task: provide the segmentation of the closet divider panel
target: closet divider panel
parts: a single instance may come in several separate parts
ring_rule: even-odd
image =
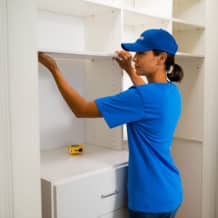
[[[202,142],[193,141],[191,140],[178,139],[174,138],[172,146],[172,154],[175,161],[176,166],[179,168],[182,180],[184,193],[183,197],[184,197],[182,205],[179,209],[176,217],[181,218],[198,218],[202,217],[201,215],[202,201],[202,194],[203,174],[202,170],[203,166],[203,160],[202,162],[203,154],[203,146]]]
[[[182,101],[182,110],[180,119],[175,133],[175,137],[193,140],[199,141],[203,141],[203,135],[204,125],[203,121],[204,117],[204,101],[203,97],[204,93],[204,66],[203,68],[204,59],[198,58],[183,58],[185,59],[180,58],[176,58],[176,63],[183,67],[184,73],[184,77],[181,83],[178,84],[181,93]]]
[[[86,84],[87,89],[86,90],[88,99],[95,100],[96,98],[113,95],[119,93],[121,90],[121,82],[122,72],[118,66],[118,64],[110,58],[103,60],[99,60],[95,59],[87,65]],[[91,119],[86,119],[86,142],[90,144],[98,145],[102,146],[109,147],[116,149],[122,149],[122,136],[121,127],[118,127],[111,129],[106,125],[105,121],[101,118],[94,119],[90,118]]]

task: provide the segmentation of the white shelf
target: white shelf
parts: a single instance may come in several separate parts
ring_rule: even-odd
[[[77,51],[65,51],[45,49],[39,49],[39,51],[44,52],[50,55],[55,58],[60,59],[85,59],[89,60],[98,59],[112,59],[112,57],[116,54],[111,53],[99,52],[91,52],[83,51],[85,52]]]
[[[108,4],[100,4],[97,2],[89,0],[65,0],[61,1],[55,0],[39,0],[38,10],[44,10],[57,13],[59,14],[70,15],[85,17],[97,15],[101,15],[109,13],[113,13],[116,10],[120,10],[120,8],[107,5]]]
[[[203,140],[199,139],[196,139],[186,138],[174,136],[173,138],[173,142],[176,141],[185,142],[183,143],[187,142],[191,143],[190,142],[198,144],[200,146],[204,145],[203,144]]]
[[[117,10],[122,9],[122,5],[120,1],[118,0],[85,0],[83,1],[91,4],[95,4],[101,6],[101,5],[108,8],[115,9]]]
[[[147,17],[149,20],[149,18],[152,19],[158,19],[163,21],[164,22],[168,21],[171,19],[163,16],[155,15],[154,15],[144,12],[144,10],[137,9],[129,7],[124,7],[123,10],[125,12],[133,13],[133,16],[135,16],[139,15]],[[142,23],[144,22],[142,21],[141,21]]]
[[[151,15],[155,14],[155,16],[165,19],[170,18],[171,10],[170,12],[171,5],[170,1],[162,3],[164,2],[161,0],[156,0],[152,1],[154,2],[152,5],[150,1],[146,0],[140,1],[142,0],[127,0],[129,1],[123,0],[85,0],[85,2],[102,5],[102,6],[106,6],[111,8],[129,10],[134,11],[135,13],[148,15],[153,16]],[[156,7],[157,3],[158,5],[163,4],[169,9],[167,11],[159,10],[160,9]],[[167,6],[165,5],[168,4]]]
[[[202,54],[196,54],[181,52],[177,52],[176,54],[176,58],[190,58],[203,59],[205,56]]]
[[[142,25],[147,24],[149,23],[151,27],[153,24],[153,28],[158,25],[165,25],[171,20],[166,18],[157,16],[153,16],[149,14],[147,14],[142,11],[140,11],[136,9],[129,8],[125,8],[123,9],[124,15],[124,22],[129,25]]]
[[[172,18],[173,23],[176,24],[176,29],[179,30],[184,30],[195,29],[204,30],[205,28],[205,26],[204,25],[200,25],[192,22],[181,19],[176,18]]]
[[[205,0],[173,0],[173,17],[180,19],[189,21],[192,23],[196,23],[200,24],[205,23]]]
[[[123,5],[124,9],[127,5],[128,8],[131,8],[137,10],[138,12],[142,12],[146,14],[168,18],[170,18],[171,14],[172,4],[171,6],[171,1],[153,0],[154,1],[146,0],[127,0],[129,1],[123,0]],[[164,7],[164,11],[163,9]]]
[[[204,54],[205,50],[205,41],[204,43],[205,35],[205,30],[204,26],[200,25],[198,25],[188,22],[184,22],[186,21],[176,19],[172,24],[172,31],[175,38],[178,43],[179,47],[179,52],[191,54]]]
[[[151,16],[144,13],[138,13],[138,11],[134,9],[124,9],[123,12],[123,25],[124,23],[123,30],[122,41],[131,42],[131,41],[135,41],[139,36],[145,29],[154,28],[160,28],[168,30],[170,30],[170,20],[168,19],[163,18],[154,16]]]
[[[54,183],[62,182],[64,180],[68,180],[76,177],[85,175],[106,169],[118,167],[123,165],[127,165],[128,159],[128,150],[115,150],[106,148],[99,146],[89,145],[85,145],[83,154],[77,155],[71,155],[67,152],[67,148],[63,147],[46,151],[41,152],[41,178]]]

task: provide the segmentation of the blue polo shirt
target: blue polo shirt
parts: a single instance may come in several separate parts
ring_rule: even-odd
[[[95,101],[98,108],[109,127],[112,128],[123,124],[127,124],[128,141],[129,151],[128,174],[128,208],[134,210],[144,212],[167,212],[175,210],[181,203],[183,198],[182,191],[182,186],[180,174],[175,164],[171,155],[171,146],[174,132],[181,113],[181,98],[179,90],[176,84],[170,82],[168,83],[151,83],[137,86],[133,86],[127,90],[116,95],[96,99]]]

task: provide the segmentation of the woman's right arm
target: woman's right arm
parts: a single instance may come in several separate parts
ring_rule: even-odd
[[[64,78],[61,72],[61,71],[57,65],[55,60],[51,57],[45,53],[39,52],[38,55],[39,62],[47,68],[51,73],[54,78],[58,88],[63,97],[73,113],[78,117],[84,117],[88,118],[102,117],[102,116],[96,105],[95,101],[88,101],[84,98],[72,87],[70,85]]]
[[[112,59],[116,60],[119,65],[122,69],[126,71],[129,76],[131,80],[134,85],[140,85],[145,84],[145,81],[138,75],[137,74],[136,70],[132,65],[132,56],[129,52],[122,50],[120,51],[116,51],[116,53],[118,57],[115,57]]]

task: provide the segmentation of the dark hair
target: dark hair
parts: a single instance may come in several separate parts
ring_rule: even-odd
[[[170,81],[177,82],[181,82],[183,78],[184,75],[183,70],[181,66],[175,63],[175,55],[174,55],[167,53],[167,58],[165,62],[165,69],[167,72],[167,76]],[[164,51],[156,50],[152,50],[155,56],[161,55],[160,54]]]

